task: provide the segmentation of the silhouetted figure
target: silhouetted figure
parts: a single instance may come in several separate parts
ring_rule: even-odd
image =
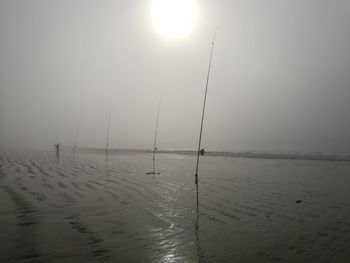
[[[204,156],[205,152],[206,151],[202,148],[200,151],[200,155],[203,156]]]
[[[56,145],[55,143],[56,154],[57,159],[59,156],[60,144],[58,143]]]

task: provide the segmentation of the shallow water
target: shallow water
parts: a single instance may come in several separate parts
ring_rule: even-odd
[[[186,155],[159,154],[157,166],[160,175],[146,175],[152,168],[152,155],[142,153],[110,155],[107,163],[104,155],[94,154],[78,154],[74,159],[70,154],[62,155],[58,161],[53,154],[0,156],[0,262],[279,262],[350,262],[350,194],[348,190],[350,179],[350,163],[294,160],[267,160],[206,156],[201,159],[199,178],[199,218],[195,210],[194,156]]]

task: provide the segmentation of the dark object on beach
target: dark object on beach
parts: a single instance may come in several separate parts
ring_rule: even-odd
[[[203,156],[204,156],[205,152],[206,151],[202,148],[200,151],[200,155]]]
[[[159,172],[148,172],[145,174],[150,175],[155,175],[155,174],[159,175],[161,173]]]
[[[301,203],[303,201],[301,200],[297,200],[296,203]]]
[[[56,153],[57,158],[59,155],[60,144],[58,142],[56,145],[55,143]]]

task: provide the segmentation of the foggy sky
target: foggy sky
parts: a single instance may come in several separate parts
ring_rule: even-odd
[[[269,0],[265,1],[257,0],[200,0],[199,20],[193,34],[180,40],[168,40],[157,33],[152,26],[150,16],[150,1],[142,0],[105,1],[81,0],[0,0],[0,149],[22,148],[51,149],[57,140],[64,146],[73,145],[76,132],[79,126],[78,147],[105,147],[108,114],[111,113],[110,148],[152,148],[158,101],[162,97],[159,125],[158,149],[196,149],[206,74],[213,29],[218,27],[211,74],[203,136],[203,147],[209,150],[241,151],[316,152],[350,153],[350,30],[350,3],[344,0]]]

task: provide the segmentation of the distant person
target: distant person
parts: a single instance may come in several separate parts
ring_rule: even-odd
[[[200,155],[203,156],[204,156],[205,152],[206,151],[202,148],[200,151]]]
[[[57,158],[59,155],[60,145],[58,142],[56,145],[55,143],[56,153]]]

